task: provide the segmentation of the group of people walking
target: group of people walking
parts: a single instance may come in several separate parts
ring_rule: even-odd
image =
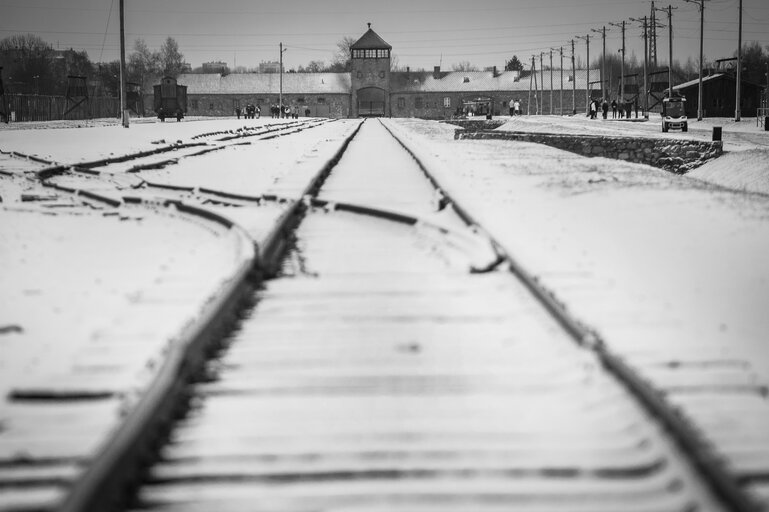
[[[299,115],[299,108],[295,106],[272,104],[270,107],[271,118],[289,118],[298,119]],[[261,114],[261,108],[257,105],[249,103],[243,110],[239,105],[235,109],[235,113],[240,120],[241,114],[247,119],[251,119],[260,118]],[[309,116],[311,110],[307,109],[305,111],[305,115]]]
[[[620,118],[631,118],[632,111],[635,106],[636,118],[638,117],[638,103],[629,101],[620,101],[619,104],[615,98],[612,101],[610,105],[606,99],[602,100],[598,99],[591,99],[589,106],[589,116],[592,120],[596,118],[600,109],[603,119],[607,119],[609,108],[611,108],[613,119]]]
[[[298,119],[299,115],[299,110],[297,106],[291,107],[287,105],[283,105],[273,104],[270,109],[272,118],[289,118]]]
[[[242,113],[246,119],[253,119],[260,118],[261,110],[259,106],[250,103],[246,105],[245,110],[238,106],[234,110],[239,120]]]

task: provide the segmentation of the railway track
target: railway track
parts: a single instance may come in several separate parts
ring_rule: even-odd
[[[260,265],[275,267],[280,255],[281,272],[252,297],[255,302],[190,390],[177,391],[177,396],[191,395],[189,410],[174,426],[156,464],[150,468],[132,506],[137,510],[554,510],[757,510],[690,425],[680,423],[661,397],[533,281],[412,158],[379,121],[367,121],[315,178],[280,189],[286,196],[247,196],[209,189],[160,185],[166,193],[214,207],[280,205],[279,223],[264,238]],[[110,501],[97,488],[112,479],[104,472],[129,468],[136,464],[113,460],[77,484],[63,510],[81,510]],[[395,156],[386,162],[371,160],[372,149]],[[147,434],[142,444],[155,444],[160,433]],[[179,408],[164,404],[165,416]]]

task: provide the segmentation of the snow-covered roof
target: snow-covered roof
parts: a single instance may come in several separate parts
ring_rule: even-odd
[[[239,73],[226,75],[216,74],[182,74],[177,79],[178,84],[187,86],[187,94],[252,94],[256,93],[275,94],[280,93],[280,73]],[[283,94],[349,94],[351,86],[350,73],[283,73]]]
[[[507,71],[495,74],[491,71],[461,71],[439,72],[437,79],[432,72],[425,71],[395,72],[390,74],[390,93],[442,92],[529,91],[531,72]],[[275,73],[244,73],[223,75],[219,74],[182,74],[177,79],[178,84],[187,86],[187,94],[278,94],[280,87],[280,75]],[[283,94],[351,94],[351,73],[283,73]],[[536,77],[539,89],[550,90],[550,71],[546,70],[543,75],[538,71]],[[576,70],[576,89],[585,91],[587,70]],[[571,70],[564,69],[564,90],[572,89]],[[560,70],[553,70],[553,90],[560,90]],[[590,70],[590,81],[600,81],[600,70]],[[544,75],[544,84],[539,83]]]
[[[369,28],[351,47],[351,49],[392,49],[392,46],[387,43],[375,32],[371,29],[369,23]]]
[[[391,93],[420,92],[471,92],[494,91],[528,91],[530,84],[531,72],[507,71],[499,73],[495,76],[493,71],[461,71],[439,72],[437,79],[433,72],[421,71],[417,72],[391,72]],[[586,88],[587,70],[576,70],[576,88],[582,90]],[[539,83],[541,76],[539,71],[536,76],[539,89],[550,90],[550,71],[546,70],[544,74],[544,85]],[[553,70],[553,90],[560,89],[560,70]],[[572,74],[570,70],[564,70],[564,89],[569,89],[573,87],[569,78]],[[600,81],[600,70],[590,70],[590,81]]]
[[[673,90],[677,90],[690,87],[699,83],[699,78],[673,86]],[[718,73],[711,75],[702,78],[703,83],[726,76],[724,73]]]

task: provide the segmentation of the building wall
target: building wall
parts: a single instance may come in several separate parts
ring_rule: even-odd
[[[736,93],[736,81],[726,76],[720,79],[703,82],[703,117],[729,117],[735,115]],[[762,89],[752,84],[743,83],[741,89],[741,116],[754,117],[757,113],[757,109],[760,105]],[[683,94],[686,99],[686,113],[688,117],[697,118],[699,90],[698,84],[684,89]]]
[[[390,96],[389,92],[390,88],[390,58],[355,58],[351,60],[351,83],[352,95],[351,99],[352,113],[352,117],[358,117],[358,90],[367,87],[376,87],[384,90],[384,99],[385,103],[384,110],[385,116],[390,110]]]
[[[521,104],[521,113],[535,115],[537,111],[533,91],[530,97],[528,91],[487,91],[483,92],[462,93],[456,92],[414,92],[394,93],[390,94],[390,117],[415,117],[427,119],[448,119],[456,115],[463,114],[462,109],[463,102],[479,98],[492,98],[494,103],[494,115],[508,115],[510,99],[519,99]],[[571,114],[575,105],[577,114],[586,112],[585,107],[585,90],[577,90],[574,96],[575,103],[572,102],[572,90],[563,91],[563,115]],[[540,114],[550,114],[550,92],[545,90],[543,98],[541,91],[538,97]],[[561,97],[560,90],[554,90],[552,95],[553,115],[561,115]]]
[[[270,106],[279,102],[279,94],[254,94],[189,94],[187,116],[214,116],[221,117],[234,116],[236,107],[243,109],[250,103],[260,106],[262,116],[270,116]],[[283,103],[291,107],[297,106],[301,116],[305,116],[305,110],[309,108],[311,117],[348,118],[350,113],[350,94],[283,94]],[[153,115],[152,96],[145,96],[145,109],[146,115]]]

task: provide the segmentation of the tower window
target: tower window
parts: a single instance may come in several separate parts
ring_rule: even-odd
[[[444,97],[443,102],[443,106],[447,108],[450,107],[451,107],[451,98],[449,97]]]

